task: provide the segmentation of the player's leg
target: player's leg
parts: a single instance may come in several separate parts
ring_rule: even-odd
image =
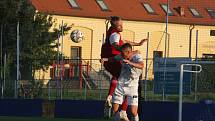
[[[111,107],[111,102],[113,94],[117,85],[118,80],[116,79],[119,77],[121,70],[121,64],[118,62],[105,62],[104,65],[105,69],[109,72],[110,72],[113,77],[112,77],[109,89],[108,97],[107,98],[107,102],[110,107]]]
[[[113,111],[114,121],[119,121],[123,120],[124,121],[129,121],[129,119],[127,118],[122,118],[122,115],[120,111],[119,113],[119,104],[115,103],[113,103],[113,109],[112,107]],[[127,114],[126,113],[126,115],[127,115]]]
[[[111,83],[109,93],[110,94],[107,94],[112,96],[115,90],[118,80],[118,78],[121,72],[121,63],[119,62],[110,62],[109,65],[109,69],[108,70],[111,74],[113,77],[111,80]]]
[[[112,108],[114,115],[117,111],[118,113],[119,108],[119,104],[117,103],[113,103],[113,108]]]
[[[120,115],[119,109],[119,105],[121,105],[123,101],[123,94],[124,92],[121,86],[122,85],[117,85],[117,86],[114,92],[113,97],[113,101],[112,99],[113,103],[113,107],[112,108],[114,117],[114,121],[120,121],[121,120]]]
[[[108,105],[111,107],[111,103],[112,97],[118,82],[116,78],[117,77],[112,77],[109,89],[107,100]]]
[[[139,121],[138,110],[138,98],[137,98],[133,96],[128,96],[128,105],[132,106],[131,107],[131,111],[132,117],[133,120],[131,121]]]
[[[131,105],[131,112],[133,117],[133,121],[139,121],[138,110],[138,106],[136,105]]]
[[[128,104],[127,97],[126,95],[123,101],[121,109],[123,110],[120,111],[120,115],[121,119],[128,120],[129,120],[126,112],[127,110]]]
[[[112,68],[115,68],[113,69],[112,69],[111,73],[116,77],[118,77],[113,79],[111,84],[110,87],[109,94],[108,98],[111,98],[118,82],[117,78],[118,78],[121,72],[121,63],[118,62],[114,63],[113,62]],[[128,119],[126,111],[128,106],[127,100],[127,96],[126,95],[124,100],[123,101],[122,106],[121,110],[122,109],[120,112],[120,118],[124,120],[124,121],[128,121],[130,119]]]
[[[135,121],[139,121],[138,110],[138,86],[132,86],[134,87],[129,87],[128,94],[128,105],[132,105],[131,106],[132,119]]]
[[[113,103],[113,108],[112,106],[113,111],[114,121],[120,121],[120,114],[118,110],[119,108],[119,104],[115,103]]]

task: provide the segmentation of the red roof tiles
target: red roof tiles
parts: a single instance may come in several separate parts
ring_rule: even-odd
[[[76,0],[78,4],[80,7],[80,9],[73,9],[69,4],[67,0],[30,0],[32,1],[32,3],[39,12],[43,12],[51,14],[63,15],[68,16],[88,17],[95,18],[106,18],[110,16],[116,15],[122,17],[123,19],[130,20],[138,21],[161,22],[165,22],[166,14],[161,7],[160,4],[166,4],[167,0],[104,0],[110,10],[111,11],[102,11],[101,9],[96,2],[96,0]],[[215,0],[170,0],[170,7],[174,14],[174,16],[170,16],[169,18],[169,22],[172,23],[183,24],[187,24],[206,25],[215,26],[215,19],[210,16],[206,10],[207,8],[211,8],[215,10]],[[141,2],[148,3],[150,4],[157,14],[153,15],[148,13],[141,4]],[[195,8],[200,14],[202,17],[198,18],[193,16],[189,9],[188,8],[190,7]],[[185,16],[180,16],[178,12],[174,9],[179,7],[181,7],[185,9]]]

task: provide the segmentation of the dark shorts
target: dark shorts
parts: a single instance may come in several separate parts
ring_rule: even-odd
[[[120,75],[122,64],[119,62],[112,62],[106,61],[108,62],[104,62],[104,66],[107,71],[111,73],[112,76],[118,78]]]

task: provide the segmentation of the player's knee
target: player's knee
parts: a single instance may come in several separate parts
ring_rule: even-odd
[[[118,113],[118,108],[119,106],[117,104],[113,104],[113,108],[112,108],[114,115],[117,111]]]
[[[119,111],[117,109],[113,109],[113,114],[117,113]]]
[[[137,111],[132,111],[134,112],[131,112],[134,117],[138,115]]]
[[[117,84],[117,79],[116,78],[112,78],[111,82],[112,81],[111,83],[115,85]]]
[[[138,115],[137,109],[136,108],[132,108],[131,111],[131,112],[134,117]]]

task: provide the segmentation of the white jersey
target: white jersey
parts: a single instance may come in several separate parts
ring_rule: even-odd
[[[120,76],[118,79],[118,84],[126,86],[138,86],[139,78],[142,73],[142,69],[137,68],[132,66],[128,64],[123,63],[122,66]],[[142,62],[143,60],[142,56],[139,54],[135,54],[130,61],[136,63]]]
[[[115,32],[111,34],[109,40],[111,45],[114,43],[119,43],[120,39],[120,34],[116,32]]]

